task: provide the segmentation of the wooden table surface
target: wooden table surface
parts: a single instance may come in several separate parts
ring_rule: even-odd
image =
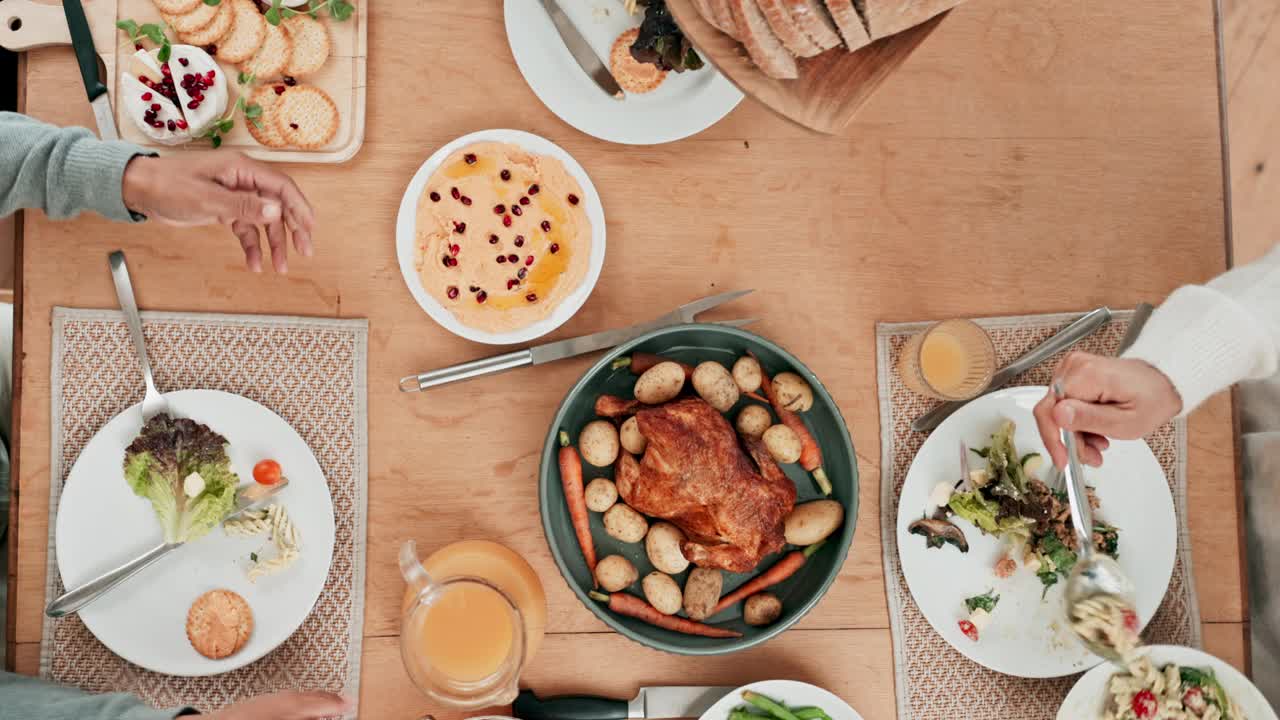
[[[1128,307],[1222,272],[1228,264],[1214,2],[1064,3],[1053,0],[975,0],[957,9],[871,101],[842,137],[818,136],[788,124],[748,100],[716,127],[680,143],[648,148],[609,145],[571,130],[542,105],[522,80],[505,43],[501,4],[425,0],[371,5],[368,135],[362,152],[347,165],[289,168],[322,214],[315,259],[294,259],[287,277],[247,275],[235,240],[224,230],[112,225],[94,217],[57,224],[28,212],[22,237],[17,540],[10,660],[21,673],[37,672],[48,519],[51,307],[115,307],[105,254],[120,246],[128,252],[141,307],[153,309],[369,318],[369,549],[361,709],[364,717],[409,718],[439,710],[414,691],[399,661],[397,633],[402,586],[394,551],[406,537],[429,549],[460,538],[493,538],[514,547],[534,564],[548,593],[550,635],[524,681],[539,692],[587,691],[629,696],[640,683],[737,684],[776,676],[829,686],[870,719],[894,716],[893,662],[881,559],[874,323],[884,321]],[[490,352],[444,332],[420,312],[400,279],[393,247],[394,218],[405,184],[427,154],[454,137],[485,127],[517,127],[549,137],[578,158],[601,192],[609,225],[609,259],[593,297],[557,338],[643,321],[679,302],[726,289],[753,287],[758,292],[722,313],[764,318],[755,328],[799,356],[828,384],[850,423],[861,467],[861,506],[853,551],[832,591],[797,628],[740,656],[700,659],[663,656],[612,634],[575,600],[554,567],[540,529],[535,496],[539,444],[561,396],[592,360],[584,358],[405,397],[394,387],[400,376]],[[1192,417],[1189,436],[1189,523],[1207,649],[1243,668],[1247,663],[1232,403],[1220,395]],[[31,52],[25,70],[25,110],[50,122],[93,126],[69,49]]]

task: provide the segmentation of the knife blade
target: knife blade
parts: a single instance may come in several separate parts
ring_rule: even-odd
[[[540,699],[531,690],[522,690],[512,706],[513,715],[521,720],[609,720],[683,718],[698,718],[722,698],[732,692],[736,688],[709,686],[642,687],[637,696],[629,701],[588,695],[562,696]]]
[[[979,397],[1005,386],[1017,376],[1055,354],[1071,347],[1096,331],[1112,319],[1110,308],[1101,307],[1081,317],[1050,338],[1026,353],[995,374],[988,387]],[[952,401],[943,403],[913,421],[912,429],[918,432],[927,432],[937,427],[941,422],[970,401]]]
[[[617,99],[624,99],[625,95],[620,86],[607,67],[596,54],[586,39],[564,13],[556,0],[541,0],[543,6],[550,17],[567,49],[581,68],[604,92]]]
[[[101,80],[98,70],[98,57],[91,32],[80,0],[63,0],[62,4],[72,41],[73,48],[87,96],[92,108],[101,139],[106,140],[118,140],[119,136],[113,117],[107,86]]]
[[[1152,305],[1144,302],[1135,307],[1129,325],[1116,350],[1115,357],[1120,357],[1135,343],[1154,310]]]

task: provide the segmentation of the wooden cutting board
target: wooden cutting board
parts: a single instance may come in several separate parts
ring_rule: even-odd
[[[332,97],[339,110],[340,124],[332,142],[318,150],[274,149],[259,145],[244,127],[245,119],[238,114],[235,128],[224,137],[223,145],[264,161],[315,163],[341,163],[353,157],[362,146],[365,131],[368,0],[357,0],[355,13],[347,21],[337,22],[322,14],[321,19],[330,33],[331,51],[323,69],[299,82],[322,88]],[[123,112],[123,104],[116,101],[116,89],[134,48],[126,34],[114,27],[117,20],[132,19],[139,24],[164,22],[150,0],[82,0],[97,51],[103,62],[118,130],[122,139],[162,152],[180,152],[185,149],[208,149],[208,141],[197,141],[181,146],[163,146],[150,141]],[[52,45],[69,45],[71,41],[61,5],[25,0],[0,0],[0,46],[16,52]],[[233,64],[221,63],[228,81],[229,107],[234,104],[240,92],[251,93],[253,89],[239,86],[236,81],[239,70]],[[171,40],[177,41],[175,33],[169,32]]]
[[[940,23],[949,12],[941,14],[922,24],[878,41],[853,53],[837,47],[816,57],[799,60],[799,77],[794,80],[778,80],[768,77],[751,62],[742,46],[702,18],[692,0],[667,0],[667,5],[674,19],[699,52],[740,89],[783,117],[814,130],[829,134],[839,133],[875,91]]]

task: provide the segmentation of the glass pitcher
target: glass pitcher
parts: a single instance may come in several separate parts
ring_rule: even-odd
[[[415,541],[407,540],[401,548],[399,562],[402,574],[409,587],[409,597],[401,624],[401,648],[404,665],[413,682],[426,694],[442,702],[461,708],[476,708],[510,704],[518,694],[517,681],[525,662],[527,641],[525,623],[519,608],[511,598],[494,584],[480,577],[460,576],[436,579],[430,576],[418,558]]]

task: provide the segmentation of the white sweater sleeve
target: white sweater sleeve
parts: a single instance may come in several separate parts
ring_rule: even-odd
[[[1186,286],[1178,289],[1156,310],[1137,341],[1124,356],[1145,360],[1168,377],[1183,400],[1183,414],[1189,413],[1211,395],[1239,381],[1265,378],[1276,374],[1280,365],[1280,248],[1279,244],[1262,259],[1231,271],[1202,286]]]

